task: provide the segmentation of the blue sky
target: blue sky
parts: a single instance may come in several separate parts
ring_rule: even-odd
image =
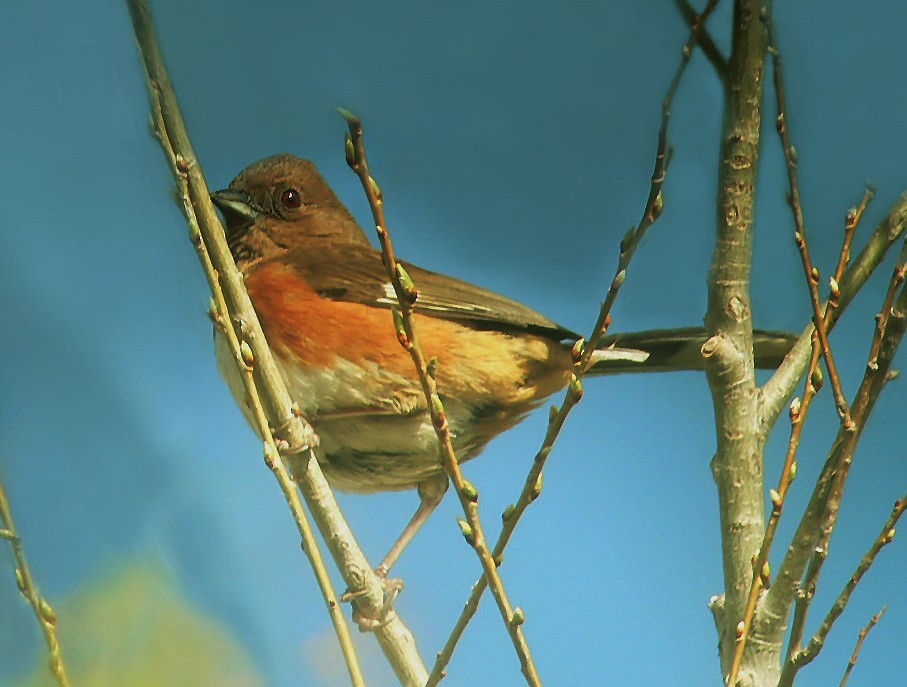
[[[248,684],[340,684],[326,617],[281,496],[214,366],[206,287],[170,192],[169,172],[147,126],[149,105],[124,4],[51,2],[6,4],[0,11],[0,86],[4,96],[0,286],[6,326],[0,341],[0,470],[41,589],[64,610],[101,598],[136,570],[150,570],[176,604],[224,636],[224,645],[247,658]],[[574,330],[588,331],[613,270],[619,238],[641,214],[651,169],[661,102],[687,32],[671,2],[481,3],[259,3],[160,0],[151,3],[163,49],[197,152],[212,187],[223,186],[248,162],[283,151],[314,159],[352,211],[367,225],[368,207],[343,158],[340,103],[363,117],[371,167],[381,186],[398,255],[520,299]],[[502,569],[512,600],[526,610],[526,633],[546,684],[616,684],[719,685],[714,627],[705,603],[722,588],[715,491],[708,467],[715,441],[705,376],[686,373],[590,381],[549,462],[544,493],[527,515]],[[866,4],[812,1],[778,6],[777,31],[785,61],[791,134],[800,153],[801,187],[814,260],[827,275],[835,262],[844,214],[871,177],[879,190],[858,235],[858,245],[907,185],[902,33],[907,7],[891,0]],[[705,306],[705,268],[710,260],[721,93],[708,63],[696,55],[675,103],[665,212],[638,252],[614,315],[614,331],[700,324]],[[907,484],[902,418],[907,396],[903,379],[887,388],[863,438],[814,610],[814,628]],[[801,685],[837,684],[859,628],[886,602],[889,611],[868,639],[850,685],[884,684],[905,671],[907,546],[896,538],[862,584],[819,659],[801,673]],[[458,505],[448,498],[394,570],[407,584],[397,606],[427,659],[440,649],[480,568],[453,523]],[[800,330],[810,314],[785,202],[786,178],[770,114],[761,162],[752,304],[758,326]],[[479,489],[488,526],[517,494],[543,432],[544,412],[492,443],[465,471]],[[456,655],[445,684],[520,684],[519,668],[493,604],[486,600]],[[21,684],[44,656],[39,632],[17,595],[7,554],[1,555],[0,574],[0,683]],[[341,497],[341,505],[369,556],[378,561],[416,505],[416,494]],[[891,260],[847,313],[832,340],[848,394],[856,390]],[[780,540],[789,533],[837,425],[827,389],[812,414]],[[370,638],[360,641],[372,685],[393,684]],[[781,425],[766,459],[769,481],[776,481],[788,430]],[[64,650],[82,657],[74,616],[60,612]],[[724,1],[709,26],[725,49],[730,3]],[[132,608],[133,629],[151,620]]]

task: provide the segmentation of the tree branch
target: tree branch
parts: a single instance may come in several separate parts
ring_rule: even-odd
[[[827,329],[832,330],[847,307],[884,259],[889,249],[907,229],[907,192],[899,196],[879,223],[857,257],[847,268],[838,282],[840,294],[837,306],[830,315]],[[771,428],[793,393],[796,386],[806,370],[809,361],[810,341],[815,329],[811,322],[804,330],[797,343],[773,376],[762,388],[760,411],[765,428]],[[857,208],[853,208],[847,215],[856,214]]]
[[[434,377],[422,352],[415,330],[412,311],[418,296],[417,288],[402,265],[397,262],[384,216],[382,195],[378,184],[370,174],[364,144],[362,123],[358,116],[342,108],[338,108],[347,123],[349,131],[345,146],[347,163],[360,180],[371,210],[381,246],[383,262],[396,296],[397,304],[393,309],[393,317],[398,341],[412,358],[439,443],[442,466],[453,484],[466,518],[459,522],[464,536],[478,556],[486,580],[490,587],[521,664],[521,668],[528,684],[540,686],[541,682],[522,629],[523,615],[521,610],[512,608],[488,545],[478,513],[478,493],[474,486],[464,478],[453,447],[449,427]]]
[[[735,0],[731,52],[728,77],[732,86],[727,92],[720,154],[716,245],[708,278],[708,308],[704,322],[709,339],[702,348],[715,412],[717,450],[711,465],[718,490],[724,578],[724,599],[713,604],[716,609],[720,604],[719,648],[724,676],[733,672],[734,650],[739,640],[738,625],[742,620],[753,572],[752,561],[764,534],[762,451],[764,440],[759,420],[753,356],[749,286],[755,206],[756,177],[760,139],[762,88],[767,37],[759,17],[765,6],[763,0]]]
[[[0,539],[6,539],[10,544],[16,565],[15,570],[15,578],[19,591],[32,608],[45,639],[50,656],[48,667],[57,683],[62,687],[72,687],[62,657],[62,653],[56,630],[57,616],[49,602],[40,594],[27,562],[21,540],[16,530],[9,503],[0,480]]]
[[[883,606],[878,613],[873,616],[868,623],[859,633],[857,641],[842,678],[839,687],[845,687],[851,673],[858,659],[863,642],[868,634],[879,621],[886,610],[886,606]]]
[[[723,87],[727,88],[728,68],[727,60],[715,43],[707,29],[703,26],[697,33],[696,43],[712,66]],[[702,21],[701,17],[708,14],[711,10],[707,7],[702,16],[694,9],[688,0],[674,0],[674,4],[688,25],[693,27],[697,20]]]
[[[343,518],[319,467],[312,448],[318,442],[310,426],[298,417],[273,358],[228,247],[201,170],[191,146],[173,89],[160,55],[148,10],[143,0],[127,0],[146,75],[155,119],[175,180],[184,192],[192,236],[215,298],[215,312],[222,327],[232,330],[239,347],[236,360],[251,398],[261,397],[259,431],[265,440],[265,461],[278,478],[303,540],[303,548],[311,562],[321,558],[293,488],[286,480],[281,463],[285,460],[346,583],[357,592],[356,604],[365,615],[379,613],[384,607],[384,585],[372,569]],[[374,633],[402,684],[410,686],[423,685],[427,673],[415,647],[413,638],[392,609],[385,623]],[[348,629],[322,563],[313,562],[313,567],[338,637],[354,684],[363,684]]]
[[[791,661],[798,667],[802,667],[812,661],[820,652],[828,635],[837,619],[844,610],[854,590],[874,562],[881,549],[893,540],[897,523],[907,506],[907,493],[902,498],[896,501],[889,517],[871,546],[858,565],[828,612],[821,625],[806,647],[791,657]]]
[[[774,640],[782,641],[786,624],[777,621],[787,617],[795,598],[801,598],[800,603],[808,605],[810,590],[818,573],[817,566],[821,566],[822,558],[814,553],[818,542],[829,537],[837,518],[840,500],[859,439],[881,391],[888,380],[888,373],[907,324],[907,290],[903,285],[907,267],[907,242],[905,240],[892,276],[882,309],[877,318],[877,325],[867,367],[851,407],[851,416],[856,427],[851,431],[842,425],[836,437],[790,545],[781,563],[776,580],[766,595],[760,612],[767,618],[775,619]],[[802,624],[805,620],[805,608],[796,611],[792,632],[792,645],[788,652],[791,656],[799,647],[794,645],[802,634]],[[809,569],[806,574],[806,588],[798,592],[799,582],[807,563],[812,558]]]
[[[574,371],[560,407],[552,406],[547,430],[541,446],[536,454],[517,502],[507,507],[502,515],[502,530],[492,552],[493,560],[500,561],[520,519],[528,507],[540,495],[543,470],[554,444],[570,412],[583,396],[582,380],[591,363],[592,356],[611,323],[610,314],[637,248],[646,232],[662,214],[664,206],[662,191],[667,172],[670,150],[668,132],[673,100],[705,22],[719,0],[710,0],[702,14],[692,18],[690,35],[681,52],[681,59],[662,103],[662,115],[649,191],[638,226],[630,229],[621,241],[618,264],[595,323],[587,341],[579,340],[573,350],[575,363]],[[426,687],[431,687],[440,681],[462,635],[478,608],[479,601],[487,586],[484,576],[476,582],[460,616],[442,650],[438,654]]]
[[[789,184],[789,202],[793,216],[795,228],[794,236],[803,267],[813,312],[813,322],[828,372],[838,411],[845,426],[853,428],[849,408],[844,396],[828,337],[829,309],[836,307],[839,295],[839,289],[834,278],[830,283],[832,295],[824,310],[818,294],[819,269],[813,266],[809,251],[804,216],[800,200],[797,170],[798,158],[796,151],[790,140],[787,118],[780,51],[775,44],[772,18],[766,14],[764,20],[768,34],[769,48],[773,63],[773,76],[777,105],[776,127],[780,137],[784,154]],[[838,264],[839,271],[846,260],[846,250],[853,231],[846,231],[844,244]]]

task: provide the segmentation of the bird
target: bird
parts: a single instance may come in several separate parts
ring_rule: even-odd
[[[222,213],[227,241],[290,395],[320,438],[315,453],[328,484],[340,490],[360,493],[416,489],[421,499],[417,510],[376,571],[385,576],[447,491],[448,478],[441,464],[437,439],[413,362],[397,340],[390,310],[397,302],[381,254],[311,161],[285,153],[253,162],[210,199]],[[425,358],[438,357],[435,379],[459,462],[476,457],[490,440],[515,425],[569,382],[574,365],[571,351],[579,335],[530,308],[499,293],[401,261],[419,292],[412,309]],[[588,374],[665,371],[704,368],[700,349],[707,337],[702,326],[606,336],[595,351]],[[755,365],[762,368],[776,368],[796,341],[790,334],[757,330],[754,337]],[[253,428],[241,378],[225,337],[215,329],[215,352],[219,371]]]

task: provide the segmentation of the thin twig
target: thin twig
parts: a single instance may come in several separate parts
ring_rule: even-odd
[[[835,282],[840,282],[849,263],[851,246],[856,229],[870,201],[874,198],[875,190],[872,185],[867,184],[862,197],[858,205],[849,209],[845,217],[844,230],[844,238],[838,264],[836,267],[834,278]]]
[[[841,498],[859,439],[881,391],[885,386],[894,356],[907,328],[907,290],[902,287],[907,270],[907,241],[905,241],[889,285],[885,309],[876,319],[884,324],[876,329],[870,359],[851,408],[855,429],[851,431],[842,426],[839,430],[787,552],[780,566],[777,579],[765,598],[762,611],[772,617],[785,617],[795,597],[797,603],[787,655],[794,658],[799,652],[806,612],[815,590],[816,580],[827,552],[827,542],[838,516]],[[798,665],[789,659],[785,664],[779,685],[791,685]],[[809,566],[799,591],[795,591],[808,558]],[[896,298],[891,295],[898,287],[900,291]]]
[[[381,611],[385,603],[383,583],[374,573],[346,523],[320,470],[312,448],[318,440],[310,426],[299,417],[289,396],[225,240],[222,226],[210,201],[206,183],[188,137],[178,104],[161,57],[147,7],[142,0],[127,0],[145,71],[160,135],[177,184],[183,186],[195,220],[190,226],[192,240],[205,250],[199,250],[200,258],[210,257],[209,283],[215,296],[213,311],[225,333],[231,329],[240,345],[237,360],[242,380],[247,384],[253,378],[259,392],[250,392],[250,398],[260,397],[262,406],[256,413],[262,438],[269,443],[264,455],[270,468],[281,472],[283,460],[290,464],[293,476],[328,547],[347,584],[358,593],[356,605],[366,616]],[[409,687],[424,684],[427,674],[412,637],[395,612],[391,610],[382,625],[375,629],[375,635],[401,683]],[[353,684],[362,684],[362,677],[334,592],[325,593],[325,601],[343,649]],[[308,521],[294,515],[309,560],[319,556],[310,533],[303,533]],[[285,481],[278,477],[289,506],[295,511],[298,500]],[[314,566],[321,589],[329,589],[329,582],[319,570]]]
[[[846,268],[837,280],[839,291],[837,307],[828,312],[828,331],[832,330],[840,317],[886,256],[889,249],[902,235],[907,227],[907,192],[895,201],[875,228],[858,255]],[[806,327],[793,349],[762,389],[760,408],[760,414],[766,431],[772,427],[806,370],[809,359],[809,348],[815,328],[811,321]]]
[[[727,60],[715,43],[707,29],[702,27],[697,38],[697,45],[711,64],[723,86],[727,86]],[[688,0],[674,0],[676,7],[688,25],[692,27],[700,16]]]
[[[863,627],[859,633],[857,641],[844,673],[838,687],[845,687],[851,673],[859,657],[863,642],[868,634],[879,621],[886,610],[887,606],[883,606],[879,612],[873,616],[865,627]]]
[[[881,549],[893,540],[897,523],[907,506],[907,493],[896,501],[889,517],[883,526],[879,534],[844,586],[838,597],[831,607],[822,623],[805,648],[790,658],[800,668],[812,661],[820,652],[828,635],[837,619],[846,607],[854,590],[874,562]]]
[[[31,606],[44,636],[50,656],[48,663],[49,670],[61,687],[70,687],[71,683],[68,677],[63,660],[60,644],[56,632],[57,616],[49,602],[41,596],[26,560],[21,539],[17,533],[8,501],[0,479],[0,526],[0,538],[9,541],[16,565],[15,576],[18,589]]]
[[[802,658],[807,650],[800,650],[807,612],[815,593],[818,577],[828,552],[828,543],[834,527],[844,483],[849,470],[850,461],[842,461],[841,469],[837,471],[831,487],[827,505],[819,526],[820,534],[795,602],[795,612],[786,654],[786,664],[783,676],[785,680],[793,681],[793,672],[806,662]],[[877,370],[879,353],[882,348],[896,289],[904,281],[904,274],[907,269],[907,240],[903,245],[888,288],[882,309],[876,319],[877,323],[870,354],[870,361],[867,366],[868,372]],[[864,406],[865,402],[864,384],[862,386],[854,405]],[[899,503],[903,509],[903,501],[896,503],[895,510]],[[815,636],[809,645],[814,646]]]
[[[310,525],[294,483],[279,454],[276,441],[267,419],[261,397],[254,378],[255,358],[250,346],[238,338],[226,299],[218,281],[218,275],[204,242],[189,192],[187,176],[180,168],[180,160],[174,152],[166,133],[166,128],[159,101],[154,101],[152,115],[157,135],[177,182],[182,210],[190,228],[190,236],[195,247],[213,295],[208,313],[214,324],[227,340],[234,359],[242,373],[243,383],[258,435],[264,437],[264,456],[267,467],[272,471],[287,502],[301,538],[303,551],[309,559],[321,592],[327,603],[327,607],[354,685],[364,685],[364,679],[345,619]]]
[[[398,305],[393,308],[394,322],[398,341],[411,357],[427,402],[431,420],[439,441],[443,466],[456,491],[466,518],[460,525],[465,538],[475,551],[483,569],[484,579],[488,581],[521,664],[521,668],[528,685],[542,685],[522,629],[523,615],[521,610],[512,608],[488,545],[478,513],[478,493],[473,485],[464,478],[454,450],[444,408],[438,393],[434,377],[423,354],[416,335],[412,311],[419,293],[403,266],[397,262],[384,216],[382,195],[378,185],[369,172],[364,144],[362,123],[358,116],[342,108],[338,108],[347,123],[349,131],[345,146],[347,162],[359,178],[371,209],[381,247],[384,265],[395,292]]]
[[[552,410],[545,436],[537,453],[516,503],[507,507],[502,515],[503,526],[492,553],[494,560],[501,560],[504,552],[522,515],[531,503],[540,495],[543,469],[554,443],[570,412],[583,395],[582,379],[591,364],[592,355],[610,325],[610,313],[625,278],[633,255],[648,228],[659,218],[663,210],[662,188],[665,180],[669,158],[668,131],[672,102],[701,30],[719,0],[711,0],[703,12],[691,25],[691,34],[682,51],[680,62],[663,101],[662,116],[649,192],[638,226],[630,229],[621,242],[618,264],[596,322],[586,343],[581,340],[574,349],[575,367],[561,406]],[[444,672],[463,633],[474,615],[487,585],[484,576],[474,584],[470,595],[444,646],[438,655],[426,687],[433,687],[443,678]]]
[[[823,313],[818,291],[819,271],[812,263],[809,251],[803,212],[800,200],[797,172],[798,157],[789,135],[780,51],[775,42],[772,19],[766,10],[762,17],[768,33],[769,52],[772,57],[774,83],[777,106],[776,126],[783,148],[788,176],[789,188],[789,201],[795,225],[794,236],[804,270],[813,311],[813,319],[828,372],[837,407],[845,427],[853,427],[849,407],[845,399],[829,342],[827,323]]]
[[[784,658],[785,663],[789,662],[791,657],[802,645],[808,613],[817,588],[819,575],[827,558],[830,533],[827,529],[821,529],[819,537],[800,586],[796,593],[791,630]]]

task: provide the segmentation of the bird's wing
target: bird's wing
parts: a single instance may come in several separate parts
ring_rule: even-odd
[[[578,338],[577,334],[563,327],[536,311],[504,296],[460,280],[423,269],[401,260],[419,292],[413,310],[435,317],[462,322],[478,329],[528,332],[557,340]],[[333,245],[314,250],[295,251],[280,258],[299,272],[319,295],[333,300],[358,303],[389,309],[397,300],[378,251],[369,246],[355,245]]]

